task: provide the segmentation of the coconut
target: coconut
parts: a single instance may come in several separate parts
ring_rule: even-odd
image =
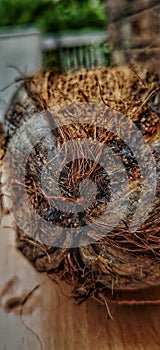
[[[71,74],[56,74],[51,71],[40,72],[32,78],[26,79],[14,97],[7,112],[4,125],[5,153],[3,171],[6,175],[6,181],[16,225],[16,246],[38,271],[47,273],[54,281],[56,276],[72,285],[72,297],[79,302],[91,296],[106,295],[112,299],[117,291],[136,290],[160,284],[160,223],[159,208],[160,198],[159,169],[160,155],[159,124],[160,106],[159,102],[160,80],[158,74],[133,67],[84,70]]]

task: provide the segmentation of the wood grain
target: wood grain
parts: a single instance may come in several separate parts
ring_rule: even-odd
[[[0,339],[0,349],[5,350],[37,350],[41,349],[50,350],[107,350],[111,349],[116,350],[160,350],[160,305],[148,304],[139,305],[125,304],[125,305],[110,303],[109,307],[113,317],[113,319],[108,318],[107,308],[94,300],[89,300],[78,306],[74,302],[69,296],[70,287],[63,283],[57,284],[49,280],[45,274],[38,273],[34,269],[16,249],[14,243],[15,233],[12,227],[11,217],[7,216],[7,219],[3,220],[0,235],[1,264],[0,265]],[[139,294],[139,299],[143,300],[148,298],[154,300],[160,299],[160,288],[156,288]],[[23,305],[7,309],[7,306],[13,298],[27,299]],[[11,228],[5,228],[6,224]],[[28,294],[33,290],[32,294]]]

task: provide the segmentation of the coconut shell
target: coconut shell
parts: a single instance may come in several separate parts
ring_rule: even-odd
[[[160,80],[157,74],[139,69],[123,67],[124,68],[112,68],[94,69],[89,71],[83,70],[73,74],[57,75],[50,71],[38,73],[35,77],[25,80],[13,99],[6,115],[4,129],[5,151],[14,167],[4,159],[8,190],[11,198],[16,225],[16,246],[35,267],[39,272],[46,272],[51,279],[55,280],[56,276],[72,285],[72,296],[79,302],[90,296],[96,296],[102,292],[114,299],[114,292],[126,290],[136,290],[160,284],[160,217],[159,213],[160,195],[159,173],[160,155],[159,119],[160,113],[159,95],[160,89]],[[94,148],[97,152],[91,160],[81,153],[77,139],[87,140],[85,152],[89,152],[95,142],[99,143],[110,148],[123,165],[112,169],[113,176],[122,184],[117,187],[117,198],[123,202],[128,198],[128,204],[125,212],[114,227],[101,221],[111,197],[112,190],[109,177],[100,161],[106,155],[101,148]],[[122,121],[120,127],[126,132],[132,145],[135,141],[135,133],[134,124],[141,134],[146,146],[141,149],[144,169],[151,166],[153,161],[156,172],[156,185],[153,202],[147,216],[145,217],[147,204],[153,190],[152,182],[147,183],[143,196],[144,206],[140,205],[142,222],[135,221],[136,231],[130,229],[130,225],[137,207],[137,203],[141,201],[143,177],[136,157],[118,132],[109,129],[109,125],[104,123],[105,115],[109,121],[114,119]],[[41,128],[46,144],[36,140],[26,126],[31,119],[37,134]],[[58,180],[61,192],[55,196],[53,169],[57,169],[61,167]],[[112,219],[118,217],[120,208],[118,206],[107,214]],[[23,151],[28,155],[25,166],[25,182],[19,180],[24,177]],[[129,182],[129,190],[123,187],[123,181],[126,174]],[[71,140],[75,141],[72,149],[66,149],[64,145]],[[46,135],[44,125],[51,129],[54,140],[53,144],[46,127]],[[150,150],[151,158],[145,159],[145,151],[146,147]],[[65,203],[70,203],[71,213],[65,212]],[[63,210],[57,209],[57,198],[61,201]],[[26,197],[34,211],[27,210]],[[45,191],[42,185],[42,169],[44,173]],[[49,164],[47,151],[52,156]],[[91,201],[89,207],[84,199]],[[16,142],[12,143],[16,136]],[[87,192],[88,198],[84,198]]]

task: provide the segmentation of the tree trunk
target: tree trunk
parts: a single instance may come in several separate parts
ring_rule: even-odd
[[[109,24],[108,27],[109,36],[111,52],[111,58],[112,64],[121,65],[127,63],[131,63],[135,61],[144,63],[151,65],[156,64],[159,68],[160,42],[160,5],[159,0],[132,0],[134,1],[126,0],[106,0],[106,10]]]

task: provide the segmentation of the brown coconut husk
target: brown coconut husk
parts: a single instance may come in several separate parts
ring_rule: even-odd
[[[34,221],[34,234],[29,235],[17,225],[17,233],[16,246],[40,272],[47,272],[48,276],[54,280],[56,276],[72,285],[72,296],[79,302],[91,296],[105,295],[109,298],[114,299],[119,291],[130,290],[138,290],[146,287],[160,284],[160,217],[159,213],[160,193],[160,188],[158,183],[153,207],[146,220],[134,234],[129,231],[129,222],[135,210],[135,204],[141,195],[141,176],[136,159],[132,157],[128,148],[127,155],[123,157],[124,141],[102,126],[96,129],[96,141],[100,142],[111,147],[117,155],[123,162],[129,178],[131,195],[128,213],[115,228],[105,235],[100,224],[94,226],[86,233],[94,240],[89,245],[87,241],[76,247],[66,248],[54,246],[56,232],[44,225],[40,227]],[[76,113],[84,113],[84,123],[59,127],[59,123],[64,124],[67,117],[59,105],[70,105],[81,102],[98,104],[103,108],[112,108],[116,116],[120,112],[133,121],[141,131],[151,148],[157,164],[157,175],[159,170],[160,155],[159,150],[159,115],[160,107],[158,98],[160,89],[160,78],[154,72],[142,71],[138,67],[124,68],[112,68],[94,69],[89,71],[83,70],[73,74],[56,75],[50,71],[38,73],[34,78],[25,80],[23,85],[12,101],[6,117],[5,133],[6,147],[19,128],[36,113],[42,113],[50,126],[56,126],[54,134],[57,147],[59,151],[64,142],[79,137],[92,140],[95,131],[92,121],[87,115],[87,110],[83,111],[77,107]],[[74,203],[78,198],[78,185],[87,177],[93,179],[99,187],[101,203],[97,200],[90,208],[85,210],[84,216],[79,217],[62,213],[58,214],[50,207],[48,199],[42,191],[40,180],[40,169],[46,157],[45,149],[38,143],[31,152],[27,163],[25,183],[28,197],[34,208],[45,220],[57,225],[58,219],[62,229],[61,235],[63,240],[63,227],[77,227],[77,235],[81,233],[79,226],[92,222],[101,215],[109,199],[109,179],[103,177],[103,170],[98,162],[85,162],[81,159],[72,162],[71,169],[65,165],[61,175],[60,182],[63,200],[68,200]],[[15,183],[16,174],[15,172],[11,186],[11,197],[18,214],[20,208],[24,208],[24,215],[22,219],[33,232],[33,218],[26,211],[24,199],[20,192],[21,183]],[[57,119],[52,114],[56,107]],[[16,157],[17,166],[21,172],[21,168]],[[17,145],[16,152],[20,150],[21,145]],[[44,243],[47,236],[48,244]],[[127,194],[122,192],[121,197]],[[94,120],[99,119],[98,114]],[[148,188],[148,196],[151,189]],[[97,239],[98,235],[102,238]]]

